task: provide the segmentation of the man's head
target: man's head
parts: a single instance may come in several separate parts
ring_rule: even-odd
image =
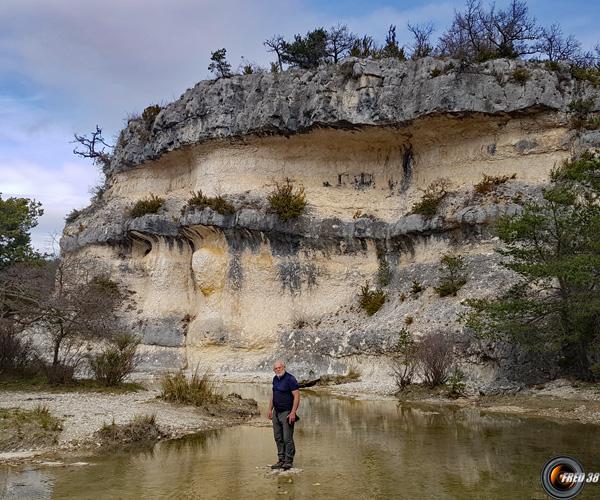
[[[277,360],[273,365],[273,370],[275,373],[277,377],[281,377],[284,375],[285,371],[285,364],[282,360]]]

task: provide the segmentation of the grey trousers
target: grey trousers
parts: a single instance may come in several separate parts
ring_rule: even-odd
[[[275,441],[277,445],[278,457],[279,461],[286,463],[293,463],[295,452],[295,447],[293,438],[294,428],[294,424],[290,424],[287,418],[290,412],[290,411],[277,412],[276,410],[273,410],[272,419],[274,435]]]

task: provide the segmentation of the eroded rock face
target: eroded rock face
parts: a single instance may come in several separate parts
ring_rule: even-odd
[[[77,256],[99,272],[108,272],[134,293],[135,307],[123,312],[123,322],[143,336],[148,370],[201,363],[219,371],[266,372],[274,357],[286,357],[300,378],[345,371],[353,364],[367,377],[392,377],[386,357],[403,325],[417,336],[432,331],[455,334],[470,381],[484,390],[530,383],[551,375],[551,367],[502,345],[483,345],[472,339],[457,320],[463,298],[492,296],[507,288],[513,278],[500,264],[495,249],[499,243],[489,226],[501,216],[519,212],[524,202],[538,197],[552,167],[600,141],[597,131],[575,132],[569,128],[568,103],[596,95],[596,90],[559,72],[547,72],[541,64],[527,63],[530,79],[524,84],[512,82],[512,71],[524,62],[492,61],[472,68],[459,68],[459,63],[426,58],[416,62],[346,60],[314,71],[251,75],[200,83],[155,115],[130,122],[122,133],[108,173],[108,189],[101,200],[65,228],[61,249]],[[267,195],[286,178],[304,187],[309,207],[303,216],[284,223],[268,210]],[[446,253],[462,253],[468,265],[468,282],[456,297],[439,298],[433,290],[439,279],[439,258]],[[370,318],[358,307],[358,293],[366,281],[374,284],[383,261],[391,271],[383,308]],[[429,183],[446,178],[451,190],[432,218],[409,213]],[[237,207],[234,215],[222,215],[210,210],[184,209],[191,192],[199,190],[209,196],[222,195]],[[152,193],[167,200],[160,213],[132,219],[128,212],[134,202]],[[514,177],[484,195],[473,191],[483,174]],[[424,292],[411,294],[413,279],[422,284]]]

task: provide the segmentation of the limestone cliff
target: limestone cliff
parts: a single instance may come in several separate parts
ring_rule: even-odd
[[[463,298],[493,294],[507,286],[511,277],[500,267],[494,249],[497,243],[489,226],[500,216],[517,212],[524,201],[538,196],[554,165],[600,143],[598,131],[576,132],[569,125],[569,103],[596,97],[597,88],[573,79],[567,70],[547,71],[543,64],[498,60],[464,68],[457,62],[426,58],[415,62],[347,60],[311,71],[256,74],[202,82],[162,109],[149,108],[122,131],[107,173],[107,192],[64,230],[61,247],[101,272],[108,272],[134,293],[136,307],[122,313],[125,321],[144,338],[148,370],[203,363],[217,370],[264,371],[277,354],[287,357],[300,377],[344,371],[352,364],[368,376],[391,376],[383,354],[394,343],[398,330],[406,324],[415,335],[434,330],[454,332],[460,341],[463,362],[474,385],[481,387],[518,384],[547,376],[549,371],[507,347],[474,343],[457,320]],[[276,184],[288,178],[305,189],[309,210],[300,218],[284,223],[268,210],[267,196]],[[457,297],[440,298],[434,293],[440,256],[450,252],[465,255],[470,278]],[[385,305],[370,318],[358,307],[358,291],[367,280],[373,283],[383,261],[391,270]],[[447,179],[452,188],[433,218],[409,213],[425,187],[437,179]],[[220,194],[233,203],[237,213],[223,216],[209,209],[181,211],[192,191],[200,190],[209,196]],[[132,219],[128,212],[134,202],[152,193],[167,199],[160,213]],[[475,194],[473,187],[485,174],[514,177],[487,194]],[[410,294],[413,279],[426,289],[416,297]],[[515,68],[524,67],[527,78],[515,78]]]

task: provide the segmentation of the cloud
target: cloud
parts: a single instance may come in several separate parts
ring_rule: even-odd
[[[13,196],[33,198],[42,203],[44,214],[39,220],[39,224],[32,232],[32,242],[35,247],[44,251],[51,251],[51,245],[49,239],[51,234],[60,234],[64,226],[64,216],[74,208],[82,208],[88,205],[90,197],[89,188],[101,181],[101,175],[90,166],[73,162],[66,162],[49,168],[46,164],[33,163],[25,160],[0,160],[0,190],[3,198]]]
[[[36,0],[4,0],[0,22],[0,70],[18,71],[51,94],[57,108],[66,102],[72,108],[68,110],[58,108],[57,112],[72,116],[72,126],[92,128],[98,121],[113,131],[120,127],[127,112],[142,110],[149,103],[175,99],[187,88],[209,75],[207,68],[211,51],[226,46],[230,61],[236,66],[241,56],[265,64],[270,58],[262,44],[263,40],[277,31],[287,35],[299,30],[307,29],[317,22],[316,16],[303,8],[303,2],[287,0],[270,0],[261,2],[204,0],[180,0],[172,3],[159,0],[107,0],[101,3],[58,0],[43,2]]]

